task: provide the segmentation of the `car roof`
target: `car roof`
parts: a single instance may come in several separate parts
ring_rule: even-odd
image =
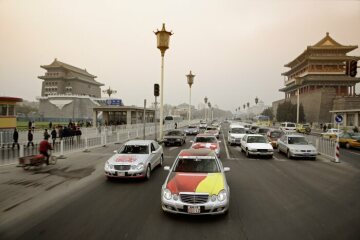
[[[289,137],[305,137],[303,135],[295,134],[290,134],[285,136]]]
[[[202,148],[198,149],[194,149],[190,148],[191,149],[185,149],[180,152],[178,156],[181,157],[198,156],[211,156],[215,157],[216,156],[214,152],[215,151],[213,151],[209,149]]]
[[[153,140],[131,140],[127,142],[126,141],[125,145],[148,145],[153,142],[155,141]]]
[[[246,136],[258,136],[265,137],[263,135],[259,134],[246,134]]]

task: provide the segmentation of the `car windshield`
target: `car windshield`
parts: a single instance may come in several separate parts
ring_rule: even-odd
[[[188,126],[188,128],[197,128],[194,126]]]
[[[179,136],[184,135],[179,131],[170,131],[165,135],[170,136]]]
[[[278,138],[282,136],[282,132],[278,131],[273,131],[275,132],[271,132],[270,135],[271,138]]]
[[[149,147],[146,145],[125,145],[121,151],[119,152],[122,154],[149,154]]]
[[[257,131],[260,133],[267,133],[269,129],[261,128]]]
[[[214,137],[209,136],[205,137],[196,137],[195,141],[193,142],[199,142],[212,143],[216,143],[217,141],[218,140]]]
[[[207,130],[217,130],[217,128],[215,127],[207,127]]]
[[[247,143],[267,143],[266,139],[262,136],[249,136],[247,139]]]
[[[187,159],[179,159],[174,168],[174,172],[182,172],[203,173],[215,173],[220,172],[220,170],[218,164],[217,164],[215,159],[189,158],[185,158]]]
[[[288,140],[288,144],[296,144],[303,145],[307,145],[308,143],[304,137],[289,137]]]
[[[245,133],[246,132],[244,128],[233,128],[231,131],[231,133]]]
[[[287,127],[295,127],[295,124],[291,123],[289,123],[288,122]]]

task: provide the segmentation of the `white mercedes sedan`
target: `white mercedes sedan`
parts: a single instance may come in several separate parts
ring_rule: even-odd
[[[106,177],[109,179],[116,178],[141,178],[150,179],[151,172],[157,165],[162,166],[164,158],[163,155],[163,149],[156,141],[152,140],[132,140],[125,143],[118,151],[114,151],[115,154],[109,159],[106,161],[104,169]]]
[[[304,136],[300,135],[293,134],[291,135],[284,135],[279,139],[278,140],[278,152],[284,152],[287,156],[289,159],[293,157],[300,157],[309,158],[315,160],[318,153],[318,152],[315,147],[306,140]]]
[[[269,142],[263,135],[257,134],[247,134],[242,138],[241,143],[241,151],[244,151],[247,157],[250,157],[255,155],[262,156],[266,156],[272,159],[274,152],[272,145]]]

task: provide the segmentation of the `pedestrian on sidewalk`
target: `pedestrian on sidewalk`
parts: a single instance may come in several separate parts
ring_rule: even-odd
[[[52,122],[50,120],[49,125],[49,129],[52,129]]]
[[[44,139],[47,138],[47,140],[50,136],[47,129],[46,128],[44,132],[43,136],[44,134]]]
[[[12,148],[16,147],[15,146],[16,144],[19,150],[19,145],[18,140],[19,136],[18,132],[16,128],[14,128],[13,139],[13,143]]]
[[[33,134],[30,128],[28,131],[28,141],[27,146],[28,148],[31,144],[33,148],[34,147],[33,138]]]
[[[51,135],[53,143],[53,147],[55,147],[56,137],[57,139],[57,133],[55,128],[55,126],[51,132]]]

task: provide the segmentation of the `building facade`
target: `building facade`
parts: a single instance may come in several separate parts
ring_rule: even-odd
[[[93,108],[100,106],[100,103],[95,100],[101,98],[101,87],[103,84],[98,82],[95,80],[96,76],[88,73],[86,69],[82,69],[62,62],[55,59],[51,64],[40,66],[47,71],[43,76],[38,76],[39,79],[43,80],[41,92],[41,97],[38,98],[39,102],[39,113],[45,118],[51,120],[77,120],[92,119],[93,115]]]
[[[0,129],[1,131],[6,130],[12,130],[17,126],[16,117],[16,112],[15,107],[17,102],[22,102],[21,98],[10,97],[6,97],[2,96],[1,98],[0,96]]]
[[[355,89],[355,85],[360,82],[360,79],[355,76],[350,76],[347,71],[347,64],[351,61],[358,61],[360,58],[356,56],[351,56],[347,54],[359,47],[354,45],[345,46],[337,42],[326,32],[326,36],[314,45],[308,46],[304,52],[284,66],[291,69],[283,73],[285,86],[278,90],[285,93],[285,99],[273,102],[273,109],[275,117],[277,106],[285,101],[290,101],[294,104],[297,104],[297,95],[299,95],[299,104],[303,104],[306,121],[316,123],[327,123],[332,122],[333,115],[331,112],[336,106],[336,100],[343,98],[358,98]]]

